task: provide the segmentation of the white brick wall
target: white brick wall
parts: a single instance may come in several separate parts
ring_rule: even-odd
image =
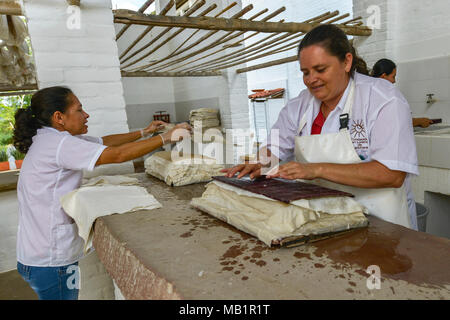
[[[107,110],[125,110],[121,79],[110,0],[95,0],[83,2],[80,8],[80,29],[69,29],[66,25],[75,12],[68,9],[67,1],[51,0],[36,1],[24,0],[24,8],[28,21],[28,26],[36,64],[39,88],[57,85],[64,85],[72,88],[86,110],[92,116],[89,120],[89,135],[100,136],[114,133],[127,132],[128,128],[124,114],[119,112],[108,113]]]
[[[450,60],[450,2],[446,0],[409,1],[405,0],[388,1],[384,0],[353,0],[354,6],[354,15],[360,15],[367,21],[369,14],[367,10],[370,5],[375,5],[380,8],[381,18],[381,29],[373,29],[373,35],[367,38],[360,37],[354,41],[359,53],[366,61],[370,68],[379,58],[390,58],[397,64],[397,85],[409,103],[414,117],[442,118],[445,123],[450,123],[449,95],[450,81],[450,71],[448,67]],[[433,93],[437,102],[430,106],[425,103],[427,93]]]

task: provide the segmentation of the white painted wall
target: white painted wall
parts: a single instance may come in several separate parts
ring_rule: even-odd
[[[352,18],[352,0],[308,0],[298,1],[294,0],[278,1],[261,0],[259,1],[243,0],[243,6],[251,2],[255,7],[255,11],[261,10],[267,7],[272,12],[283,6],[287,8],[285,11],[269,21],[275,22],[285,18],[285,22],[301,22],[329,11],[333,11],[337,10],[342,14],[349,13],[350,17],[344,19],[344,21]],[[248,87],[249,90],[256,89],[274,89],[279,87],[283,87],[287,89],[287,98],[291,99],[297,96],[301,90],[305,88],[299,68],[298,61],[248,72],[247,71]],[[297,50],[293,49],[284,53],[277,54],[252,61],[247,63],[249,66],[287,57],[297,54]],[[245,44],[248,45],[267,36],[267,34],[262,34],[252,38]]]
[[[381,18],[381,29],[374,29],[373,35],[367,38],[362,37],[355,40],[355,45],[370,67],[380,58],[389,58],[397,64],[397,85],[408,101],[414,117],[442,118],[445,123],[450,123],[450,99],[449,95],[450,79],[450,2],[446,0],[409,1],[405,0],[354,0],[354,15],[360,15],[367,19],[371,16],[367,11],[370,5],[375,5],[380,8]],[[430,106],[425,103],[427,93],[433,93],[437,102]]]
[[[16,190],[12,190],[8,191],[0,192],[0,273],[15,269],[17,264],[16,255],[16,244],[18,220],[18,203]]]
[[[243,0],[243,5],[251,3],[255,6],[255,12],[267,8],[272,12],[283,6],[287,9],[277,16],[271,19],[270,22],[276,22],[283,19],[287,22],[301,22],[329,11],[339,10],[340,15],[347,13],[351,15],[342,21],[348,20],[352,18],[352,0],[309,0],[297,1],[293,0],[279,1],[260,0],[260,1]],[[296,97],[300,91],[306,88],[303,83],[298,61],[253,71],[246,73],[249,93],[254,89],[267,89],[285,88],[285,101]],[[293,49],[282,53],[272,55],[248,62],[246,66],[250,66],[288,57],[297,54],[297,49]],[[268,34],[260,34],[246,41],[247,47],[257,41],[261,41]],[[250,119],[253,128],[253,105],[249,101],[249,109]],[[279,112],[278,108],[274,108],[277,110],[270,110],[269,113]]]

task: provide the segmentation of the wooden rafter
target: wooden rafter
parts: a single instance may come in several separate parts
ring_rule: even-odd
[[[233,32],[227,32],[226,34],[210,44],[205,47],[195,51],[185,56],[179,58],[162,66],[155,70],[157,70],[171,66],[174,64],[184,61],[202,52],[206,51],[226,42],[234,38],[243,34],[243,32],[238,32],[236,35],[229,37]],[[284,6],[283,8],[278,9],[275,13],[277,14],[272,14],[261,20],[267,20],[271,18],[285,10]],[[262,10],[262,11],[255,15],[250,18],[249,20],[257,17],[265,11],[266,10]],[[185,50],[192,48],[194,44],[190,46]],[[142,69],[148,66],[144,66],[140,68]],[[211,31],[214,32],[216,31]]]
[[[144,13],[147,8],[155,1],[153,0],[148,0],[142,5],[138,11],[138,12],[143,13]],[[126,25],[117,33],[116,37],[116,41],[120,38],[131,25]]]
[[[18,1],[10,0],[0,0],[0,15],[19,15],[19,16],[23,15],[23,12],[20,4]]]
[[[300,41],[297,39],[305,33],[302,32],[293,34],[287,33],[270,40],[273,36],[280,35],[275,33],[247,47],[245,47],[230,54],[205,62],[200,65],[195,66],[188,69],[189,71],[196,70],[197,67],[201,69],[206,67],[211,68],[215,68],[211,65],[219,65],[223,62],[227,61],[229,63],[231,59],[234,59],[240,57],[238,60],[231,60],[234,61],[242,60],[251,56],[285,43],[296,38],[297,40],[289,45],[296,44]],[[340,13],[338,11],[334,11],[334,12],[321,15],[311,19],[307,20],[307,22],[315,21],[316,22],[323,22],[328,19],[334,17]],[[340,19],[339,17],[336,19]]]
[[[123,34],[122,30],[132,25],[143,25],[148,26],[144,31],[120,56],[122,76],[127,77],[180,77],[217,76],[221,74],[221,70],[241,65],[248,62],[291,50],[297,47],[303,36],[314,27],[323,24],[333,24],[339,27],[348,35],[368,36],[372,33],[371,29],[363,25],[362,18],[358,17],[342,22],[349,14],[339,15],[338,11],[325,13],[316,17],[300,22],[268,21],[286,9],[283,7],[271,13],[266,9],[253,14],[248,18],[242,17],[252,10],[253,6],[249,5],[233,15],[229,18],[224,18],[220,16],[234,6],[235,2],[213,16],[206,15],[217,7],[212,5],[196,16],[191,15],[203,5],[205,0],[198,0],[181,16],[166,16],[168,12],[177,1],[171,0],[159,15],[147,15],[142,12],[137,12],[126,10],[113,10],[114,22],[127,25],[118,33],[117,39]],[[158,57],[153,54],[187,29],[195,29],[188,37],[163,57]],[[296,56],[289,57],[239,68],[236,72],[241,73],[290,62],[298,60]],[[165,27],[137,49],[132,50],[154,26]],[[249,45],[247,40],[261,33],[269,34]],[[201,30],[208,30],[202,36],[194,39],[194,36]],[[267,13],[263,19],[255,19]],[[154,1],[147,1],[142,8],[148,3]],[[212,37],[212,41],[205,41]],[[174,32],[169,33],[172,28]]]
[[[280,24],[272,22],[267,22],[251,21],[244,19],[230,18],[232,19],[207,17],[163,16],[147,15],[128,10],[114,10],[114,22],[118,23],[143,25],[152,26],[179,27],[208,30],[227,31],[242,31],[277,32],[308,32],[318,24],[312,23],[295,23],[293,22]],[[347,35],[368,36],[371,34],[371,29],[364,27],[357,27],[346,25],[338,25]]]
[[[121,71],[122,77],[190,77],[213,76],[220,76],[222,73],[219,71],[215,71],[193,72],[149,72],[141,71],[133,72]]]
[[[173,28],[171,27],[167,27],[156,36],[150,41],[139,49],[134,52],[121,62],[122,63],[126,62],[127,61],[144,50],[146,49],[161,38]],[[205,4],[205,0],[198,0],[193,7],[190,8],[184,15],[188,16],[194,13],[202,6]],[[206,10],[204,14],[208,13],[210,11]],[[212,8],[216,8],[214,6],[214,4]],[[209,9],[212,7],[208,8]]]

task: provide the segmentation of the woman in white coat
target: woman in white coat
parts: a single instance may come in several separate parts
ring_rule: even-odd
[[[344,32],[334,25],[323,25],[315,28],[305,35],[299,46],[298,55],[304,83],[307,88],[283,108],[260,155],[260,163],[239,165],[225,171],[230,178],[239,172],[238,179],[247,174],[252,178],[259,176],[264,166],[271,164],[261,160],[269,157],[282,161],[294,160],[279,166],[277,172],[266,177],[278,177],[288,179],[304,179],[333,188],[353,193],[356,200],[367,207],[370,213],[383,219],[410,228],[417,229],[415,206],[409,181],[410,175],[418,175],[418,164],[410,110],[408,103],[399,91],[389,82],[358,73],[358,68],[366,64],[357,57]]]
[[[180,129],[176,134],[180,138],[191,129],[187,123],[181,124],[164,134],[151,138],[135,141],[153,132],[165,123],[161,121],[154,121],[146,128],[140,131],[106,136],[100,138],[85,136],[88,130],[87,121],[89,115],[84,111],[80,102],[70,89],[63,87],[49,87],[41,90],[34,94],[29,107],[18,110],[15,116],[14,145],[19,151],[26,153],[19,177],[17,189],[19,205],[19,224],[17,240],[17,270],[38,295],[39,299],[77,299],[78,295],[76,271],[78,262],[82,255],[83,239],[78,235],[76,223],[62,210],[59,197],[79,187],[82,180],[83,170],[93,170],[95,166],[111,163],[120,163],[140,157],[171,141],[174,131]]]

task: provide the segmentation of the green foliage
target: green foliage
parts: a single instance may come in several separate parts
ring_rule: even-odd
[[[0,145],[2,146],[12,144],[13,140],[13,133],[11,132],[0,132]]]
[[[14,148],[14,150],[10,152],[11,154],[15,159],[16,160],[23,160],[25,156],[26,155],[22,153]]]
[[[0,162],[8,161],[7,151],[6,150],[6,146],[0,146]]]
[[[18,96],[0,97],[0,145],[4,145],[12,143],[12,138],[14,126],[14,116],[16,112],[19,108],[23,108],[29,106],[31,102],[31,95],[21,95],[23,96]]]

